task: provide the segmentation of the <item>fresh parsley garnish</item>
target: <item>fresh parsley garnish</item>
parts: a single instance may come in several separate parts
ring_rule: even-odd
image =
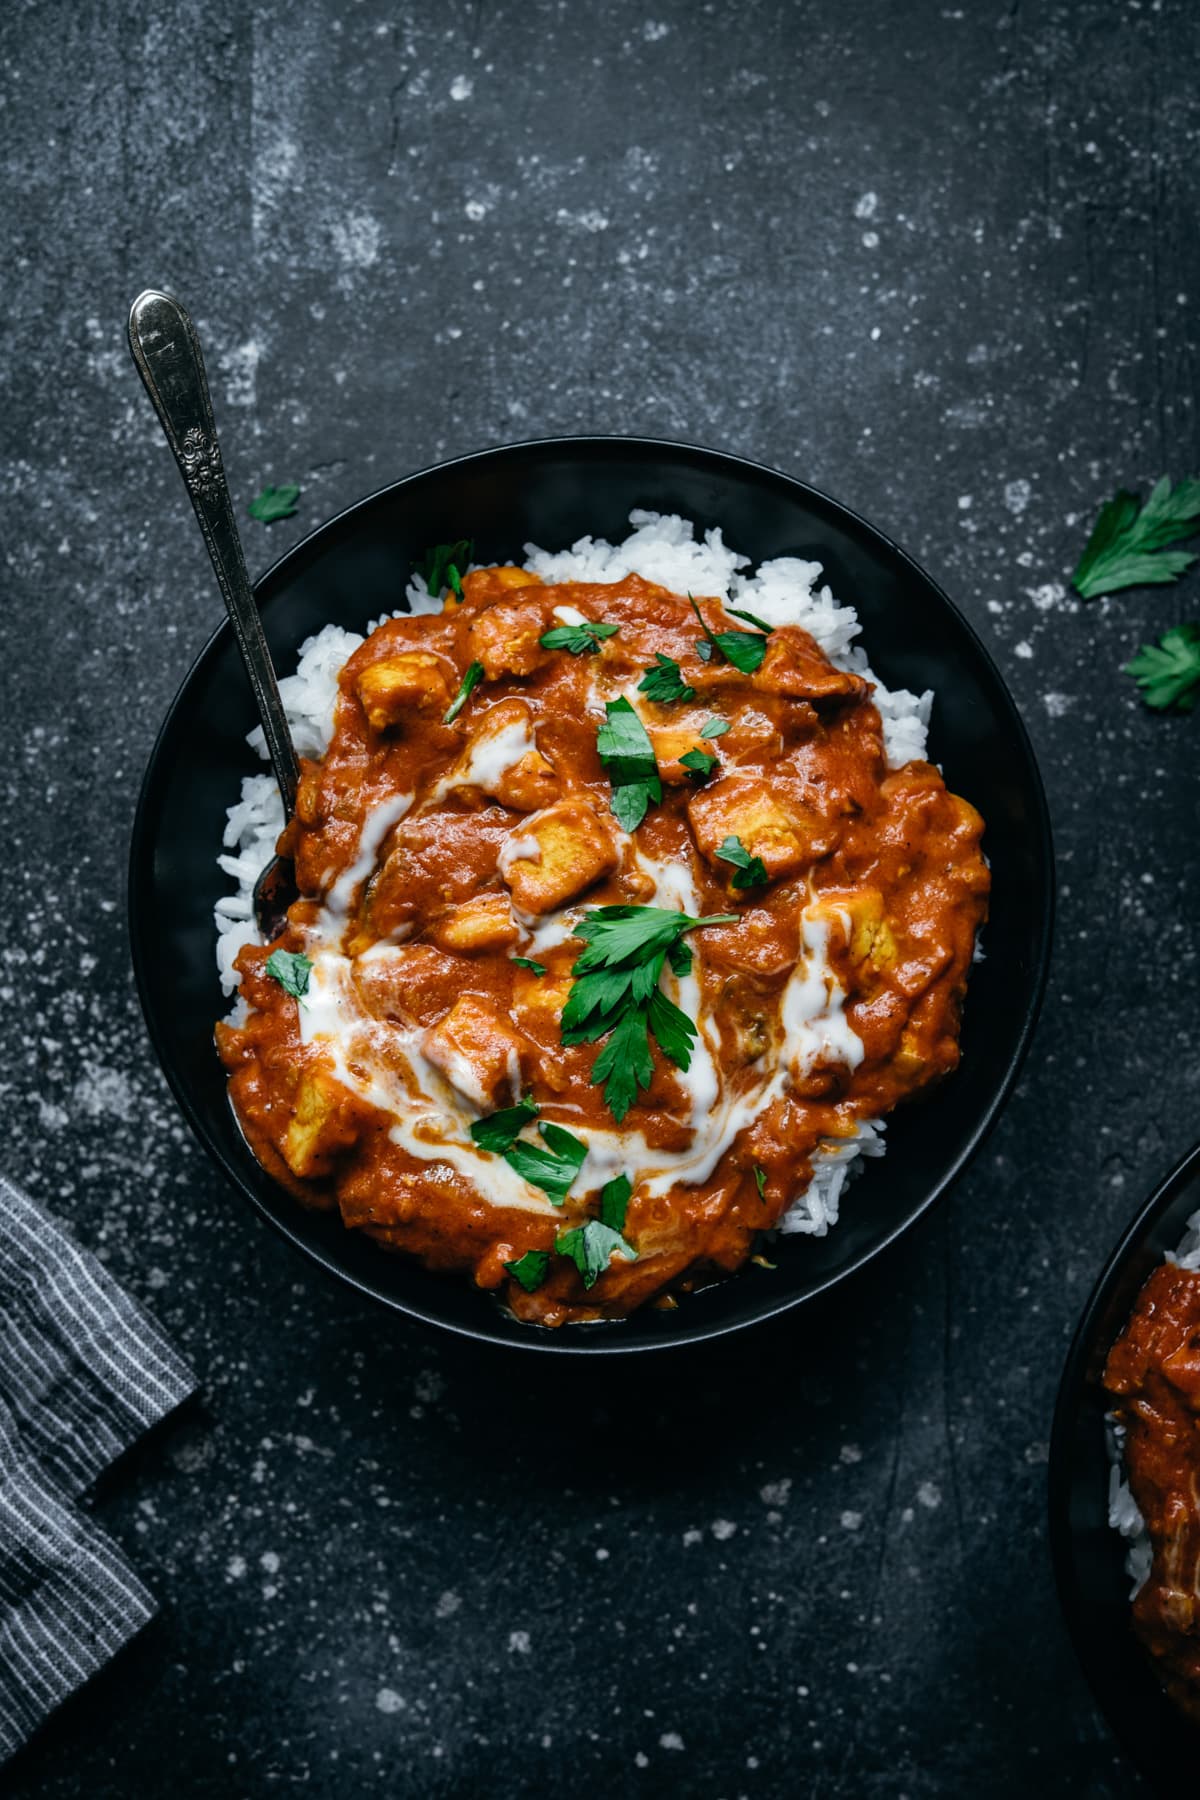
[[[574,1261],[582,1279],[585,1289],[590,1289],[609,1267],[613,1255],[616,1254],[629,1261],[637,1260],[637,1252],[620,1233],[599,1219],[590,1219],[582,1226],[571,1230],[558,1237],[556,1248],[560,1254]]]
[[[766,1172],[760,1165],[754,1164],[753,1173],[760,1200],[765,1203]]]
[[[702,779],[708,779],[718,764],[718,758],[696,747],[679,758],[681,765]]]
[[[774,627],[749,611],[728,606],[724,609],[732,616],[744,620],[765,634],[769,634],[773,631]]]
[[[1196,552],[1163,549],[1167,545],[1200,532],[1200,478],[1184,478],[1174,488],[1166,475],[1157,482],[1143,505],[1134,493],[1122,489],[1103,506],[1071,581],[1083,598],[1091,598],[1133,586],[1163,584],[1174,580],[1196,561]]]
[[[613,789],[611,811],[625,831],[632,832],[642,823],[651,802],[658,804],[662,798],[662,788],[651,742],[639,717],[629,700],[623,696],[606,704],[606,723],[597,730],[597,751],[610,777]]]
[[[297,510],[297,502],[302,490],[298,484],[283,484],[278,486],[266,485],[255,498],[248,503],[247,509],[248,515],[260,522],[269,523],[293,516]]]
[[[1124,670],[1135,678],[1146,704],[1157,711],[1175,707],[1182,711],[1192,711],[1200,684],[1200,623],[1186,623],[1168,629],[1157,645],[1144,645]]]
[[[559,1024],[564,1045],[578,1045],[609,1036],[593,1065],[592,1082],[605,1088],[605,1101],[619,1124],[637,1099],[638,1090],[649,1087],[654,1071],[649,1039],[652,1034],[666,1056],[686,1071],[698,1029],[658,986],[667,955],[676,974],[687,974],[692,963],[689,951],[685,962],[678,943],[685,932],[705,926],[738,922],[735,914],[699,918],[665,909],[636,906],[607,906],[590,910],[573,930],[587,945],[574,964],[572,987]]]
[[[731,880],[732,888],[745,889],[768,884],[768,875],[761,856],[750,854],[737,835],[728,835],[716,851],[717,857],[733,865],[736,871]]]
[[[427,549],[421,563],[417,565],[416,574],[424,583],[429,594],[435,598],[440,598],[446,586],[450,586],[458,598],[462,599],[461,572],[470,562],[473,550],[473,540],[458,540],[452,543],[437,545]]]
[[[587,1146],[563,1127],[548,1121],[539,1124],[539,1130],[544,1142],[541,1146],[531,1140],[516,1140],[504,1153],[505,1159],[515,1172],[532,1185],[540,1188],[554,1205],[563,1206],[569,1188],[579,1172],[587,1155]]]
[[[304,955],[276,949],[268,958],[265,965],[267,975],[274,979],[287,993],[299,1001],[308,991],[313,962]]]
[[[527,969],[537,976],[543,976],[547,973],[546,965],[534,959],[514,954],[510,959],[515,965]]]
[[[443,718],[443,723],[447,725],[454,721],[462,710],[467,700],[484,675],[484,668],[482,662],[474,661],[469,664],[455,697]]]
[[[758,632],[732,631],[713,632],[706,622],[694,597],[689,594],[689,601],[705,634],[697,649],[703,660],[710,661],[715,651],[726,661],[743,673],[752,674],[760,667],[766,652],[766,637]]]
[[[614,635],[620,630],[617,623],[584,621],[578,625],[564,625],[553,628],[542,635],[539,641],[542,647],[552,650],[563,649],[575,655],[598,651],[602,640]]]
[[[600,1194],[599,1216],[602,1222],[613,1230],[620,1232],[624,1230],[628,1203],[633,1191],[632,1182],[627,1175],[621,1174],[605,1185]]]
[[[550,1252],[543,1250],[530,1250],[517,1260],[504,1265],[526,1292],[533,1292],[541,1285],[545,1278],[550,1259]]]
[[[732,727],[729,720],[718,717],[713,717],[708,720],[701,729],[700,736],[706,740],[711,740],[723,735]]]
[[[655,667],[647,669],[638,685],[638,691],[646,694],[649,699],[659,704],[666,704],[689,701],[694,698],[695,689],[683,682],[679,662],[662,653],[655,653]]]
[[[523,1100],[515,1105],[473,1122],[469,1130],[473,1140],[480,1148],[503,1155],[512,1145],[524,1126],[538,1115],[538,1106],[529,1100]]]

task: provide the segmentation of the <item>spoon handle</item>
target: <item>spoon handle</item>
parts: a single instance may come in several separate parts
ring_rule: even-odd
[[[181,473],[204,538],[251,685],[287,820],[293,816],[299,772],[296,754],[245,563],[232,504],[223,469],[199,339],[190,316],[180,302],[163,292],[148,289],[138,296],[131,307],[128,331],[132,355]]]

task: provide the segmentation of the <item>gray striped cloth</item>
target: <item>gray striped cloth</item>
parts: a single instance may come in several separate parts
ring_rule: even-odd
[[[47,1213],[0,1175],[0,1761],[15,1752],[48,1713],[101,1667],[154,1613],[157,1605],[116,1545],[76,1503],[104,1468],[195,1389],[195,1379],[163,1333],[90,1254],[79,1249]]]

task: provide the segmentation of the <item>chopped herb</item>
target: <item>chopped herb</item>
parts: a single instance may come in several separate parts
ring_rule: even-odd
[[[538,1108],[532,1101],[525,1100],[472,1123],[470,1133],[475,1143],[481,1148],[500,1154],[507,1152],[525,1125],[538,1116]]]
[[[542,646],[550,650],[563,649],[575,655],[599,651],[601,640],[615,635],[619,629],[619,624],[584,620],[580,625],[566,625],[555,627],[543,634],[539,641]]]
[[[768,884],[768,875],[761,856],[751,856],[737,835],[728,835],[716,851],[717,857],[735,866],[736,872],[732,878],[731,886],[736,889],[745,889]]]
[[[605,1185],[601,1192],[599,1214],[602,1223],[619,1232],[624,1230],[628,1202],[632,1194],[632,1183],[627,1175],[621,1174]]]
[[[443,718],[443,724],[450,724],[461,712],[469,696],[484,676],[484,668],[482,662],[474,661],[467,668],[455,697]]]
[[[774,630],[773,626],[748,611],[727,606],[726,610],[732,616],[746,621],[763,633],[768,635]]]
[[[1087,599],[1133,586],[1154,585],[1173,581],[1196,561],[1196,552],[1163,549],[1167,545],[1200,532],[1200,478],[1184,478],[1173,489],[1166,475],[1157,482],[1143,505],[1134,493],[1122,489],[1103,506],[1071,580],[1077,591]]]
[[[632,832],[642,823],[651,802],[658,804],[662,798],[662,789],[651,742],[641,721],[629,700],[623,696],[606,704],[606,723],[597,729],[597,750],[613,784],[611,811],[626,832]]]
[[[705,634],[706,649],[697,648],[705,661],[711,660],[714,651],[719,652],[723,659],[743,673],[751,674],[759,668],[765,656],[766,638],[757,632],[731,631],[713,633],[704,618],[694,597],[689,594],[689,601]]]
[[[693,954],[691,948],[680,938],[668,947],[667,954],[668,963],[677,977],[683,978],[690,974],[693,963]]]
[[[546,966],[538,961],[522,956],[514,956],[510,959],[515,965],[527,969],[537,976],[544,976],[547,971]]]
[[[526,1140],[515,1141],[505,1152],[505,1159],[518,1175],[534,1186],[541,1188],[554,1205],[561,1206],[587,1155],[587,1146],[566,1129],[551,1122],[543,1122],[538,1126],[545,1146]]]
[[[598,1219],[591,1219],[584,1225],[567,1232],[558,1238],[556,1246],[558,1253],[574,1261],[583,1281],[585,1289],[590,1289],[608,1268],[613,1255],[617,1254],[627,1261],[637,1260],[637,1252],[630,1246],[619,1232]]]
[[[767,1179],[765,1170],[756,1163],[753,1167],[753,1173],[760,1200],[765,1203],[766,1196],[765,1191]]]
[[[268,958],[265,965],[267,975],[274,979],[287,993],[298,1000],[308,992],[313,962],[304,955],[276,949]]]
[[[1192,711],[1200,683],[1200,623],[1186,623],[1168,629],[1157,645],[1144,645],[1124,670],[1136,679],[1146,704],[1157,711],[1175,707],[1182,711]]]
[[[682,766],[703,779],[708,779],[718,764],[718,757],[705,752],[697,747],[681,756],[679,760]]]
[[[723,735],[730,730],[732,724],[729,720],[717,717],[713,717],[708,720],[701,729],[700,736],[706,740],[711,740]]]
[[[543,1250],[530,1250],[517,1260],[504,1265],[526,1292],[533,1292],[541,1285],[545,1278],[550,1259],[550,1252]]]
[[[260,522],[269,523],[293,516],[297,510],[296,503],[302,491],[298,484],[283,484],[278,486],[266,485],[255,498],[248,503],[247,509],[248,515]]]
[[[608,1038],[593,1064],[592,1082],[605,1085],[605,1100],[619,1124],[654,1076],[649,1038],[653,1034],[664,1054],[684,1070],[688,1069],[697,1027],[660,989],[659,982],[667,955],[677,975],[690,970],[691,955],[679,941],[685,932],[707,925],[737,923],[737,915],[719,915],[702,918],[653,907],[610,906],[592,909],[573,930],[588,945],[574,963],[572,988],[559,1022],[564,1045],[575,1045]]]
[[[429,594],[440,599],[446,586],[450,586],[461,601],[462,591],[460,570],[470,564],[473,548],[472,540],[458,540],[452,543],[435,545],[427,550],[415,573],[424,583]]]
[[[672,658],[661,653],[656,653],[656,666],[646,670],[638,686],[638,691],[646,694],[649,699],[658,704],[666,704],[691,701],[694,697],[695,689],[683,683],[679,663]]]

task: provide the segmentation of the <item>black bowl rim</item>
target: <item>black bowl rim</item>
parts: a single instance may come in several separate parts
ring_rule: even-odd
[[[1105,1653],[1095,1635],[1084,1628],[1073,1560],[1074,1535],[1070,1524],[1070,1501],[1073,1488],[1072,1441],[1092,1353],[1111,1301],[1125,1273],[1128,1259],[1139,1251],[1152,1228],[1183,1191],[1200,1177],[1200,1145],[1197,1141],[1170,1170],[1135,1213],[1105,1263],[1082,1310],[1060,1377],[1051,1432],[1047,1483],[1048,1539],[1058,1601],[1071,1641],[1093,1697],[1113,1731],[1134,1762],[1141,1766],[1141,1748],[1126,1715],[1111,1706],[1108,1685],[1097,1673]]]
[[[841,517],[899,561],[933,592],[972,644],[994,682],[1014,743],[1023,757],[1034,805],[1037,859],[1045,880],[1037,932],[1038,951],[1025,1017],[1003,1075],[975,1129],[952,1166],[913,1211],[853,1261],[802,1294],[785,1297],[750,1318],[732,1319],[654,1339],[621,1341],[618,1329],[609,1326],[548,1332],[531,1328],[526,1336],[505,1340],[375,1291],[304,1240],[266,1207],[219,1144],[211,1140],[156,1026],[139,922],[149,892],[152,861],[149,852],[150,803],[161,776],[164,744],[196,676],[224,647],[232,626],[222,618],[185,673],[156,736],[139,790],[130,844],[127,901],[132,964],[142,1012],[157,1060],[193,1133],[233,1185],[263,1219],[330,1278],[385,1308],[472,1340],[561,1354],[619,1354],[685,1348],[761,1323],[813,1301],[861,1271],[928,1214],[973,1159],[993,1127],[1021,1072],[1043,1003],[1053,939],[1056,885],[1052,830],[1044,786],[1027,729],[993,656],[971,623],[940,586],[912,556],[854,510],[802,480],[749,458],[690,442],[619,434],[569,434],[503,443],[431,464],[379,487],[322,522],[280,556],[253,582],[256,597],[282,579],[289,565],[309,555],[317,541],[387,495],[432,475],[520,452],[602,452],[606,447],[671,456],[681,454],[783,485]]]

